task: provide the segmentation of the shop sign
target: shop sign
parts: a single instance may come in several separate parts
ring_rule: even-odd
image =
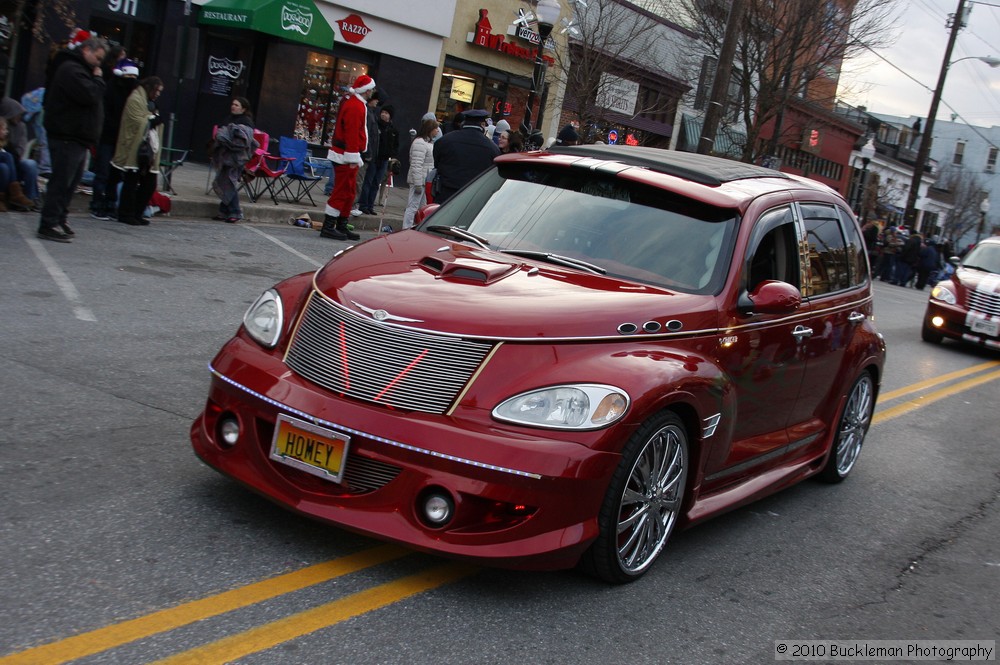
[[[295,31],[307,37],[313,25],[313,14],[304,7],[300,5],[294,4],[291,6],[287,5],[282,5],[280,15],[281,29],[287,31]]]
[[[348,42],[352,44],[359,44],[372,30],[367,27],[362,18],[356,14],[349,14],[346,18],[342,19],[337,22],[343,38]]]
[[[244,70],[245,64],[242,60],[232,60],[226,57],[218,57],[209,55],[207,61],[208,76],[202,83],[203,91],[213,95],[231,97],[234,83],[241,77]]]
[[[803,135],[801,149],[804,151],[817,155],[821,153],[822,149],[822,135],[819,129],[813,128],[805,128]]]
[[[94,0],[92,7],[96,10],[105,11],[138,19],[142,21],[152,23],[156,21],[155,9],[152,2],[148,0]]]
[[[596,99],[596,105],[601,107],[630,117],[634,115],[639,93],[639,83],[602,73]]]
[[[517,11],[518,17],[508,29],[507,34],[515,36],[530,43],[536,47],[539,43],[540,37],[537,31],[532,29],[528,26],[528,22],[527,14],[520,7]],[[550,36],[545,43],[545,48],[549,50],[554,50],[554,41]]]
[[[510,115],[512,111],[512,103],[502,100],[498,100],[494,105],[493,110],[493,114],[497,115],[501,115],[505,117]]]
[[[467,42],[477,46],[500,52],[514,57],[533,62],[538,55],[538,48],[527,48],[506,40],[506,36],[502,34],[493,34],[492,26],[488,18],[488,9],[479,9],[480,18],[476,25],[475,32],[468,33]],[[543,55],[543,59],[550,65],[554,65],[555,61],[551,56]]]
[[[618,132],[615,128],[608,131],[608,144],[613,145],[617,144],[618,138]]]

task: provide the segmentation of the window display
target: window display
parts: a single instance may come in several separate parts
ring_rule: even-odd
[[[337,58],[333,55],[309,52],[303,77],[302,88],[294,133],[294,137],[306,140],[309,144],[329,146],[342,96],[358,76],[369,73],[367,64]]]

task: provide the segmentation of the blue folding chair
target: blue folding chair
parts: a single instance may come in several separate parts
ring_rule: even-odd
[[[283,174],[281,184],[277,194],[283,194],[289,202],[298,203],[307,197],[313,206],[317,205],[311,195],[311,190],[323,178],[313,171],[312,165],[308,158],[308,145],[305,140],[282,136],[279,140],[279,155],[287,161],[287,166]]]

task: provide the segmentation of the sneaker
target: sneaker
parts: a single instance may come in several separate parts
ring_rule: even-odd
[[[64,243],[70,243],[71,241],[70,236],[55,228],[42,227],[38,230],[37,235],[38,238]]]
[[[360,216],[363,212],[359,209],[354,208],[356,209],[351,210],[351,216]]]
[[[59,226],[64,234],[68,236],[75,236],[75,232],[72,229],[67,222],[61,222]]]
[[[150,225],[152,219],[144,217],[140,217],[139,220],[138,225],[145,226],[146,226]]]
[[[110,218],[106,212],[100,211],[91,211],[90,215],[93,219],[105,221],[108,221]]]
[[[226,222],[227,223],[234,224],[240,221],[240,218],[236,217],[230,217],[225,220]]]

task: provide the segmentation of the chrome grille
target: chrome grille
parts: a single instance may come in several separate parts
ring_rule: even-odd
[[[969,307],[973,310],[982,313],[996,316],[1000,316],[1000,294],[991,291],[985,292],[969,290]]]
[[[491,344],[411,331],[378,323],[349,311],[313,293],[284,360],[297,374],[329,390],[354,398],[395,408],[441,414],[446,411],[491,349]]]

